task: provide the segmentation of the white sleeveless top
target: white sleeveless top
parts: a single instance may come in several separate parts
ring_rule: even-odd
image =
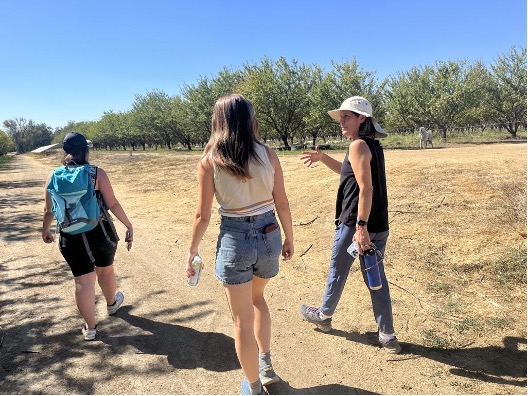
[[[244,181],[239,180],[234,176],[214,166],[214,176],[215,196],[219,206],[218,211],[220,215],[233,217],[252,216],[262,214],[274,209],[274,200],[272,194],[274,183],[274,168],[269,158],[264,145],[255,143],[255,152],[261,161],[250,160],[248,167],[251,178]]]

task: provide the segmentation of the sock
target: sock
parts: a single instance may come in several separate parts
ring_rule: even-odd
[[[259,379],[253,383],[250,383],[251,393],[251,394],[256,395],[260,394],[262,389],[262,385],[260,379]]]
[[[113,304],[108,305],[106,305],[110,307],[111,306],[116,306],[114,305],[118,302],[115,300]]]
[[[259,367],[271,366],[271,355],[270,351],[265,353],[261,352],[259,354]]]
[[[324,320],[333,317],[330,315],[331,316],[326,315],[320,311],[320,316],[319,314],[320,319]]]
[[[395,337],[394,333],[384,333],[380,331],[379,332],[379,340],[381,343],[385,343],[395,338]]]

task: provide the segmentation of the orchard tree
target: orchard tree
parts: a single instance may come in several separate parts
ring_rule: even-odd
[[[317,138],[321,137],[326,140],[329,132],[333,129],[335,124],[331,118],[327,113],[327,111],[334,108],[334,96],[331,88],[335,86],[335,82],[331,74],[324,74],[322,69],[316,65],[313,70],[311,90],[308,93],[309,106],[307,111],[304,116],[305,133],[311,137],[313,146],[316,145]]]
[[[171,105],[172,107],[171,99],[167,94],[159,90],[153,90],[144,95],[136,95],[132,108],[134,115],[135,128],[144,131],[148,136],[147,140],[155,145],[164,143],[170,149],[176,140],[177,134],[174,121],[172,118]]]
[[[259,123],[260,136],[265,140],[269,138],[276,137],[283,141],[284,146],[289,148],[294,136],[302,133],[305,127],[304,117],[310,109],[309,93],[312,87],[314,71],[312,67],[300,64],[294,59],[289,64],[286,59],[282,57],[274,63],[265,57],[260,64],[245,64],[244,69],[244,80],[241,85],[241,91],[254,105]]]
[[[195,85],[185,84],[183,87],[181,101],[182,109],[180,113],[181,115],[182,128],[185,132],[185,136],[189,137],[190,141],[197,143],[203,143],[209,140],[211,129],[211,122],[214,105],[219,98],[228,94],[237,93],[239,86],[243,78],[242,72],[226,68],[223,68],[217,75],[210,78],[202,76]],[[191,149],[190,144],[187,148]]]
[[[217,98],[213,92],[212,85],[212,81],[207,77],[202,76],[195,85],[184,84],[182,92],[183,105],[182,108],[182,121],[184,128],[190,135],[192,141],[197,142],[203,142],[208,140],[211,129],[211,121],[213,108]],[[191,150],[192,148],[189,144],[188,148]]]
[[[4,125],[13,142],[18,153],[25,153],[41,146],[48,145],[51,143],[52,135],[51,127],[47,127],[46,124],[36,124],[31,120],[27,120],[23,118],[17,118],[14,120],[5,120]]]
[[[390,125],[396,128],[416,128],[420,126],[437,128],[441,130],[443,139],[447,139],[447,131],[457,126],[466,125],[466,118],[473,107],[478,105],[476,98],[481,86],[471,83],[474,79],[474,69],[468,66],[466,61],[457,62],[449,61],[447,62],[436,62],[434,66],[429,66],[418,68],[413,68],[407,72],[399,72],[396,76],[389,79],[388,84],[389,90],[387,94],[387,115]]]
[[[0,156],[2,156],[6,154],[14,149],[14,145],[13,142],[10,137],[7,133],[1,130],[0,131]]]
[[[492,71],[491,76],[492,83],[489,87],[486,97],[486,103],[493,119],[506,129],[515,139],[518,129],[521,125],[526,127],[527,117],[527,53],[526,48],[519,49],[514,46],[507,54],[499,56],[491,66]]]

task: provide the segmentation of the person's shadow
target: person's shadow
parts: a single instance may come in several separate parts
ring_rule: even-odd
[[[428,347],[411,343],[401,342],[402,352],[394,356],[393,360],[413,359],[422,357],[453,366],[450,370],[451,374],[493,383],[517,386],[526,386],[527,364],[526,338],[508,336],[503,339],[504,347],[494,346],[475,348],[464,347],[460,348],[442,348]],[[355,342],[371,345],[363,334],[355,332],[347,332],[334,329],[330,334],[342,337]],[[524,350],[521,350],[520,345],[524,345]],[[373,345],[372,348],[379,348]],[[518,379],[509,379],[513,377]]]
[[[222,372],[239,369],[240,365],[236,356],[234,340],[225,334],[213,332],[200,332],[189,327],[157,321],[131,314],[132,306],[123,306],[115,316],[118,317],[137,329],[140,334],[123,336],[113,336],[102,333],[98,336],[100,340],[118,352],[132,347],[145,354],[166,355],[169,364],[176,368],[183,369],[194,369],[200,367],[211,371]],[[286,381],[283,380],[266,388],[270,394],[374,394],[362,389],[354,388],[338,384],[331,384],[299,389],[293,388]],[[186,307],[180,307],[179,309],[165,310],[156,314],[170,314]],[[128,333],[134,332],[134,329],[127,329]]]
[[[211,371],[222,372],[239,369],[240,367],[236,354],[233,338],[221,333],[211,332],[201,332],[188,327],[162,322],[130,314],[131,306],[125,306],[115,315],[133,326],[141,330],[141,334],[122,336],[113,336],[102,334],[99,339],[104,343],[118,350],[132,347],[145,354],[166,355],[169,364],[176,368],[183,369],[194,369],[200,367]],[[162,313],[167,314],[172,312],[165,311]]]
[[[330,384],[322,385],[306,388],[294,388],[290,386],[288,382],[283,380],[279,382],[268,386],[267,385],[266,389],[270,395],[284,395],[288,394],[309,395],[372,395],[379,394],[359,388],[351,387],[339,384]]]

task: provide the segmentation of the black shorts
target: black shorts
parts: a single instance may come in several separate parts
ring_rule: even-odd
[[[91,258],[81,233],[73,235],[60,232],[59,245],[60,252],[70,267],[74,277],[84,275],[94,271],[95,267],[106,267],[112,265],[117,248],[117,239],[107,221],[103,221],[107,236],[100,225],[85,234],[92,256]]]

